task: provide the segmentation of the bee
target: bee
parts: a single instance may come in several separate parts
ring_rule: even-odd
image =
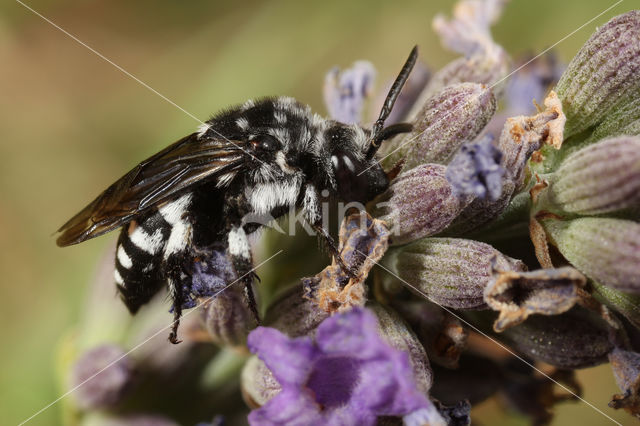
[[[292,209],[302,209],[303,216],[323,240],[336,261],[349,273],[329,232],[322,226],[320,206],[321,193],[344,202],[367,202],[388,188],[389,178],[376,159],[376,153],[382,141],[411,130],[411,124],[400,123],[384,127],[385,122],[417,59],[417,47],[414,47],[389,92],[377,120],[371,129],[323,118],[293,98],[279,97],[250,101],[217,114],[195,132],[181,139],[142,162],[114,183],[59,229],[58,246],[70,246],[122,227],[116,248],[115,283],[123,301],[132,315],[166,285],[173,303],[174,323],[168,340],[178,344],[177,332],[183,308],[193,307],[189,304],[191,267],[194,261],[214,249],[225,254],[240,280],[244,283],[247,302],[257,320],[258,316],[252,285],[255,278],[248,236],[262,226],[258,223],[244,223],[243,218],[249,215],[269,215],[274,218],[280,218]]]

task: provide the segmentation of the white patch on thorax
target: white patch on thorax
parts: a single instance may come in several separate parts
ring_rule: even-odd
[[[238,227],[231,230],[228,235],[229,253],[233,256],[238,256],[242,257],[246,259],[250,259],[251,257],[249,242],[245,232],[242,227]]]
[[[130,269],[133,265],[132,259],[129,256],[122,245],[120,245],[117,250],[117,258],[119,263],[126,269]]]
[[[259,214],[269,213],[273,209],[277,207],[288,206],[292,206],[296,203],[301,184],[298,178],[295,178],[280,182],[272,182],[259,184],[255,186],[248,191],[248,201],[252,208],[254,213]]]
[[[236,123],[237,127],[244,131],[248,129],[249,127],[249,123],[247,119],[243,117],[241,117],[237,119],[235,123]]]
[[[168,223],[172,225],[177,223],[181,221],[184,214],[187,210],[192,198],[192,193],[188,193],[173,201],[167,203],[159,208],[159,212]]]
[[[284,146],[289,146],[291,140],[290,135],[287,129],[283,128],[270,128],[267,132],[272,136],[279,140],[282,144]]]
[[[163,237],[161,229],[156,229],[152,235],[149,235],[141,226],[137,226],[134,230],[129,236],[130,241],[137,247],[142,250],[152,255],[156,254],[161,248],[163,244]]]
[[[291,174],[293,174],[297,171],[289,165],[286,161],[285,155],[282,151],[278,151],[276,154],[275,159],[276,157],[276,162],[280,168],[284,173]]]

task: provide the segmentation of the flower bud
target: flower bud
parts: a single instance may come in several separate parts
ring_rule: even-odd
[[[626,291],[636,294],[640,293],[640,224],[626,220],[606,218],[581,218],[567,221],[550,219],[543,220],[542,224],[550,238],[551,242],[556,245],[563,256],[574,266],[591,278],[600,283],[621,291]]]
[[[275,396],[281,391],[281,387],[271,371],[255,354],[248,359],[244,366],[240,377],[241,389],[243,398],[248,406],[253,409],[259,408]]]
[[[632,324],[640,330],[640,295],[628,294],[592,281],[591,284],[593,288],[593,295],[597,300],[621,314]]]
[[[71,389],[75,389],[74,396],[79,407],[84,410],[112,407],[121,402],[125,397],[130,389],[134,379],[135,371],[134,362],[121,347],[111,344],[104,344],[88,351],[81,355],[74,365],[71,372]]]
[[[589,139],[591,141],[597,141],[609,137],[621,135],[640,135],[640,97],[637,97],[629,102],[617,107],[609,113],[593,132]]]
[[[464,208],[451,224],[445,231],[444,234],[454,236],[461,235],[476,230],[493,221],[501,215],[507,208],[510,204],[511,198],[515,188],[515,184],[512,180],[503,178],[499,197],[496,201],[490,198],[476,198]]]
[[[616,409],[623,408],[635,417],[640,418],[640,354],[638,353],[616,348],[609,355],[609,361],[611,365],[617,385],[622,390],[623,394],[613,396],[612,400],[609,404],[609,406]]]
[[[585,215],[592,215],[612,212],[624,209],[640,207],[640,137],[622,136],[612,139],[608,139],[586,147],[572,154],[566,158],[558,169],[549,179],[549,186],[545,193],[547,202],[551,203],[551,209],[558,209],[564,212]]]
[[[254,316],[248,306],[244,293],[244,287],[241,283],[236,283],[223,291],[213,298],[206,300],[200,309],[202,324],[214,343],[221,345],[236,346],[243,346],[250,331],[257,326]]]
[[[517,350],[534,359],[565,369],[578,369],[597,365],[606,362],[606,357],[612,348],[608,335],[607,327],[603,320],[585,310],[575,308],[563,314],[554,316],[545,316],[535,315],[530,317],[523,323],[507,329],[500,335]]]
[[[434,74],[416,102],[416,104],[423,103],[432,96],[448,86],[468,82],[478,83],[492,88],[495,94],[499,96],[502,93],[503,85],[501,80],[509,73],[510,67],[510,59],[507,53],[500,46],[496,45],[497,48],[489,55],[478,53],[468,57],[461,57],[454,60],[447,64]],[[497,82],[497,86],[492,86]]]
[[[366,306],[373,311],[378,320],[378,329],[381,337],[391,346],[400,351],[406,352],[409,356],[409,360],[413,371],[413,376],[418,390],[427,396],[433,383],[433,375],[426,352],[424,348],[416,336],[407,326],[403,320],[395,311],[380,304],[373,302]]]
[[[640,86],[640,15],[640,11],[634,10],[611,19],[594,33],[571,62],[557,85],[557,92],[562,101],[567,119],[566,136],[571,136],[599,123],[623,98],[631,96]]]
[[[483,298],[484,287],[492,280],[492,272],[494,265],[498,269],[508,271],[522,271],[527,269],[522,262],[504,255],[487,244],[471,240],[448,238],[425,238],[395,250],[385,257],[385,266],[405,281],[417,291],[435,303],[456,309],[483,309],[487,307]]]
[[[555,315],[568,311],[579,300],[578,289],[584,287],[587,279],[571,266],[557,269],[546,269],[528,272],[496,271],[495,277],[489,285],[484,290],[484,301],[493,309],[500,312],[499,317],[494,324],[494,331],[501,332],[507,328],[522,323],[532,314]]]
[[[403,173],[396,178],[383,198],[389,200],[379,204],[379,218],[390,226],[392,243],[398,245],[438,233],[445,229],[458,215],[467,203],[470,197],[466,196],[459,197],[452,191],[452,187],[445,177],[446,167],[438,164],[424,164]]]
[[[387,145],[381,154],[389,154],[382,162],[385,167],[391,167],[401,160],[405,160],[405,169],[410,169],[418,165],[426,163],[433,163],[446,164],[452,156],[464,142],[474,139],[486,125],[495,112],[496,106],[496,100],[491,90],[483,85],[475,83],[461,83],[446,87],[428,99],[413,121],[413,130],[403,138]]]
[[[316,302],[308,298],[304,297],[304,291],[303,287],[298,283],[288,289],[277,298],[268,308],[265,316],[264,323],[270,327],[276,328],[291,337],[297,337],[305,335],[311,335],[321,322],[329,316],[327,312],[319,307]]]

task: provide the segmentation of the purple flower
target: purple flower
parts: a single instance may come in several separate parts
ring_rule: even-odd
[[[305,425],[350,424],[374,425],[378,416],[404,416],[424,408],[433,408],[427,397],[417,390],[410,364],[408,355],[389,346],[378,334],[377,321],[374,315],[362,308],[355,308],[348,312],[330,317],[321,323],[313,341],[310,337],[290,338],[276,329],[259,327],[249,335],[248,342],[250,350],[263,360],[281,386],[281,391],[260,408],[251,412],[249,419],[250,425]]]
[[[505,92],[505,101],[509,116],[526,115],[532,115],[536,113],[535,109],[534,100],[540,101],[544,99],[549,90],[560,78],[565,67],[557,58],[554,54],[550,53],[533,59],[523,58],[522,62],[528,64],[514,74],[509,80]],[[502,118],[502,125],[504,122],[504,118]]]
[[[479,141],[463,145],[447,167],[445,177],[458,195],[474,195],[479,198],[484,198],[488,195],[490,199],[495,201],[500,197],[502,189],[502,178],[505,172],[500,165],[502,154],[500,150],[493,145],[491,137],[483,137]]]
[[[236,280],[236,275],[231,262],[227,256],[223,247],[213,247],[208,253],[204,253],[198,258],[194,262],[192,266],[192,276],[184,278],[183,285],[183,290],[185,295],[185,299],[182,305],[183,310],[196,307],[198,298],[205,298],[214,296],[223,289],[230,283]]]
[[[366,61],[356,61],[352,67],[341,72],[336,66],[326,74],[323,93],[326,106],[331,118],[338,121],[349,124],[359,123],[361,120],[362,110],[366,99],[369,95],[374,81],[376,72],[372,64]]]
[[[102,344],[83,353],[74,364],[71,374],[71,389],[76,390],[75,395],[76,401],[79,407],[85,410],[112,407],[123,401],[134,383],[135,371],[135,366],[133,361],[122,348],[114,344]]]

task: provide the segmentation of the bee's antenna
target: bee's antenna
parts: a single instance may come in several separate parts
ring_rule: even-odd
[[[389,137],[388,132],[383,131],[384,123],[392,110],[393,106],[409,76],[409,75],[417,60],[418,52],[417,46],[414,46],[410,54],[396,79],[390,89],[381,110],[379,117],[374,124],[372,129],[370,145],[366,157],[371,158],[374,156],[383,140]]]

